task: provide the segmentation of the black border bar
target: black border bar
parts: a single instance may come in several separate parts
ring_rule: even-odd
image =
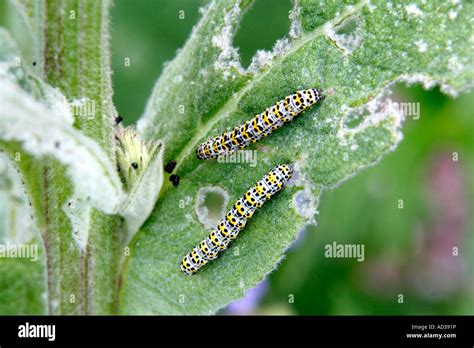
[[[120,345],[124,344],[136,346],[147,344],[196,345],[226,345],[226,343],[241,344],[284,344],[293,346],[297,344],[355,345],[360,344],[387,344],[396,345],[405,344],[417,346],[445,346],[452,347],[459,346],[474,347],[474,316],[245,316],[74,316],[0,316],[0,348],[6,348],[16,346],[49,346],[69,344],[107,344]],[[55,340],[51,342],[46,338],[22,338],[18,336],[20,325],[55,325]],[[406,334],[455,334],[456,337],[442,338],[426,337],[408,338]]]

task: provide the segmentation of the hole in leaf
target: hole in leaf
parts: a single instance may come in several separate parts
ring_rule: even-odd
[[[307,219],[312,219],[316,213],[316,205],[315,201],[314,196],[310,189],[306,188],[304,190],[300,190],[293,195],[293,206],[298,215]]]
[[[345,51],[346,55],[347,54],[351,53],[359,47],[362,42],[363,35],[362,26],[362,20],[358,17],[352,16],[354,17],[350,17],[334,27],[332,30],[328,29],[326,33],[335,43],[338,47]]]
[[[358,27],[358,23],[356,17],[351,17],[336,26],[335,29],[336,34],[341,35],[350,35],[356,32],[356,31]]]
[[[241,58],[242,67],[248,67],[257,50],[271,50],[277,40],[284,37],[288,33],[290,25],[289,17],[289,12],[292,7],[291,2],[287,0],[273,1],[275,0],[257,0],[245,15],[242,20],[241,24],[233,40],[234,47],[238,47]]]

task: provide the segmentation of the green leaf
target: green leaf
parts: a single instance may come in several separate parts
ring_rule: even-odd
[[[31,217],[32,211],[20,177],[10,158],[4,153],[0,151],[0,299],[0,311],[3,315],[24,314],[41,314],[45,312],[44,284],[44,250],[40,241],[40,234]],[[23,250],[19,253],[28,257],[18,258],[17,250]]]
[[[7,242],[15,244],[28,243],[32,238],[39,237],[39,233],[35,224],[31,218],[33,212],[29,204],[29,200],[27,196],[19,174],[16,169],[11,158],[0,149],[0,244]]]
[[[229,96],[241,88],[247,79],[245,75],[240,74],[243,70],[238,59],[237,50],[231,46],[232,37],[242,13],[252,3],[246,0],[242,3],[226,0],[219,4],[211,3],[204,11],[204,17],[193,30],[190,37],[173,62],[167,65],[162,75],[156,84],[150,98],[144,115],[138,123],[137,127],[145,139],[156,138],[162,139],[167,146],[165,161],[175,158],[189,139],[216,111],[223,107]]]
[[[4,107],[0,111],[0,139],[6,142],[16,141],[21,143],[23,148],[27,153],[40,157],[47,154],[52,156],[68,166],[68,172],[75,185],[75,195],[79,198],[88,201],[92,205],[106,212],[111,213],[117,212],[124,199],[124,194],[121,183],[115,168],[97,144],[77,130],[64,119],[64,107],[60,110],[47,108],[24,91],[14,82],[6,76],[0,76],[0,101]],[[57,105],[61,105],[61,101],[57,101]]]
[[[43,259],[40,254],[40,259],[36,262],[32,262],[28,259],[10,258],[0,259],[0,295],[2,300],[0,303],[0,312],[3,315],[37,315],[44,314],[45,310],[44,296],[45,292],[43,267],[42,266]]]
[[[396,147],[402,137],[400,129],[404,116],[396,105],[388,103],[387,94],[396,81],[423,83],[427,88],[438,84],[444,92],[455,95],[472,87],[473,61],[470,16],[473,12],[473,3],[407,2],[362,1],[347,5],[340,2],[298,1],[290,16],[292,23],[289,38],[276,43],[273,51],[257,55],[247,71],[240,66],[237,52],[232,46],[232,36],[247,4],[229,0],[211,2],[184,47],[167,67],[156,85],[138,127],[146,138],[162,137],[166,145],[165,160],[177,159],[176,173],[181,177],[180,187],[164,186],[155,210],[131,243],[131,255],[125,267],[120,302],[122,313],[185,314],[213,313],[226,304],[241,297],[274,269],[306,223],[313,222],[321,192],[328,187],[333,187],[365,168],[378,162],[382,156]],[[221,200],[228,203],[226,209],[252,184],[278,163],[296,163],[298,179],[258,212],[230,248],[192,277],[186,277],[179,271],[179,261],[210,231],[199,221],[206,221],[205,210],[197,206],[205,192],[222,192]],[[324,88],[328,96],[321,106],[315,107],[251,149],[258,151],[258,165],[254,168],[246,164],[206,162],[195,159],[195,148],[201,142],[244,121],[295,90],[310,87]]]

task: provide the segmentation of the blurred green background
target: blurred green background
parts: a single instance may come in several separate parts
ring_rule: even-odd
[[[393,97],[397,101],[419,103],[421,116],[418,120],[408,117],[403,127],[404,139],[394,153],[388,155],[377,165],[366,170],[334,190],[325,192],[320,203],[317,227],[309,226],[274,273],[244,299],[224,309],[222,313],[243,314],[258,313],[275,314],[474,314],[474,247],[473,218],[474,194],[474,92],[454,99],[441,94],[437,87],[427,92],[418,86],[396,85]],[[111,11],[112,61],[115,105],[127,124],[133,124],[142,113],[155,82],[167,61],[171,60],[183,44],[200,15],[198,10],[207,2],[202,0],[115,0]],[[247,67],[257,49],[271,49],[276,40],[285,36],[289,28],[288,12],[292,6],[290,0],[257,0],[242,22],[234,41],[240,52],[243,66]],[[334,242],[365,244],[365,260],[325,258],[323,246]],[[6,8],[0,0],[0,13],[4,15]],[[458,256],[453,255],[453,247],[459,248]],[[126,58],[130,58],[130,67],[124,64]],[[4,24],[6,15],[0,19]],[[398,207],[403,199],[403,208]]]

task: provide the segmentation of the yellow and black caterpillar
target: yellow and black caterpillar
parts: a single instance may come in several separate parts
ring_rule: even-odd
[[[308,89],[298,91],[294,94],[286,97],[253,118],[247,121],[242,125],[234,128],[233,130],[211,139],[199,145],[196,150],[197,157],[203,160],[216,159],[220,156],[232,153],[237,149],[242,149],[253,143],[269,135],[272,131],[281,127],[286,123],[290,121],[296,116],[317,102],[325,98],[320,89]]]
[[[186,274],[193,274],[209,261],[217,258],[219,252],[225,250],[230,241],[234,240],[246,224],[247,219],[251,218],[256,209],[260,207],[284,186],[292,176],[293,170],[292,166],[287,164],[282,164],[277,166],[267,174],[251,188],[240,198],[236,202],[226,216],[210,234],[204,240],[182,259],[181,266],[181,270]]]

